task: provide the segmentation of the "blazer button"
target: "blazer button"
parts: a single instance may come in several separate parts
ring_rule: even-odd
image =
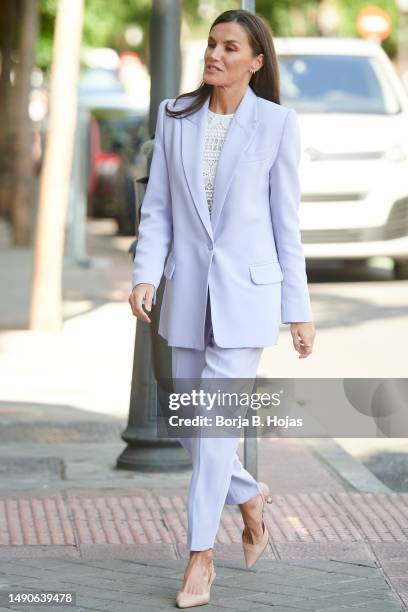
[[[212,249],[214,248],[212,243],[208,243],[208,250],[210,251],[214,250]]]

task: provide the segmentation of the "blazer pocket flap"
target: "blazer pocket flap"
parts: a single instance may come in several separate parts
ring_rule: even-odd
[[[283,274],[280,265],[279,261],[262,264],[255,264],[249,266],[250,270],[250,274],[252,279],[254,283],[259,284],[266,284],[270,283],[279,282],[283,280]]]
[[[175,267],[175,262],[173,258],[169,257],[166,263],[164,270],[164,275],[166,279],[170,279],[173,275]]]

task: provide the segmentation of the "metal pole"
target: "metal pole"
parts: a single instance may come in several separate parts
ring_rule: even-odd
[[[149,126],[151,134],[155,127],[158,106],[162,99],[176,97],[179,93],[181,69],[180,34],[181,14],[181,0],[153,0],[150,30],[150,63],[151,85]]]

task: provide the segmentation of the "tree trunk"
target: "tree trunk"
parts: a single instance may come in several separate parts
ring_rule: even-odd
[[[1,111],[0,132],[0,215],[9,216],[11,206],[13,177],[15,164],[16,144],[16,128],[15,115],[12,111],[13,107],[14,89],[11,76],[16,66],[12,59],[13,55],[16,51],[17,42],[19,5],[21,0],[3,0],[3,5],[0,14],[0,42],[1,64],[0,87],[0,107]]]
[[[48,125],[48,134],[43,166],[40,182],[40,192],[35,241],[30,326],[32,330],[55,331],[60,329],[62,324],[62,278],[65,231],[76,121],[78,83],[83,15],[83,0],[59,0],[54,37],[53,59],[50,86],[50,117]]]
[[[22,11],[19,35],[19,59],[15,82],[16,110],[17,127],[16,140],[17,147],[15,168],[13,180],[13,199],[11,203],[11,216],[14,244],[20,246],[28,246],[31,241],[31,233],[32,222],[34,166],[33,159],[33,126],[28,113],[31,88],[31,77],[34,66],[35,54],[35,48],[38,30],[38,0],[22,0]]]

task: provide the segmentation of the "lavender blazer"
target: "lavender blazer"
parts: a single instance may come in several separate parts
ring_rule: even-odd
[[[164,106],[168,101],[170,108],[183,108],[191,101],[190,97],[179,100],[174,107],[175,98],[163,100],[159,106],[155,136],[155,143],[148,184],[141,210],[141,219],[132,275],[132,286],[143,282],[154,284],[156,291],[163,274],[166,279],[160,315],[158,333],[167,340],[169,346],[204,349],[204,328],[208,288],[210,293],[213,333],[217,345],[225,348],[270,346],[277,343],[280,323],[311,321],[312,317],[303,250],[301,242],[298,215],[300,192],[298,169],[300,158],[300,133],[297,116],[294,110],[261,98],[248,86],[230,124],[218,162],[214,187],[212,215],[208,210],[202,173],[202,154],[209,102],[209,98],[198,112],[182,119],[166,116]]]

